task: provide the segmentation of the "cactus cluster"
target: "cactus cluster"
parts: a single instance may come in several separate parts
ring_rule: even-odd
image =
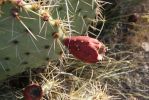
[[[92,21],[97,17],[95,13],[100,2],[100,0],[1,0],[0,3],[0,59],[0,81],[8,78],[9,77],[22,72],[29,68],[33,68],[45,65],[51,60],[60,59],[62,54],[65,53],[65,49],[63,45],[63,40],[67,37],[71,37],[69,36],[75,35],[75,36],[84,34],[87,30]]]

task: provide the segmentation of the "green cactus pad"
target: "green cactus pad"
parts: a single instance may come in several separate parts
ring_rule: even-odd
[[[29,68],[32,68],[39,67],[48,63],[48,61],[53,60],[59,59],[60,56],[62,51],[58,43],[57,43],[55,38],[53,38],[52,33],[57,32],[62,34],[60,35],[65,35],[65,32],[62,31],[61,27],[57,26],[53,26],[48,23],[50,22],[46,22],[42,20],[40,14],[38,10],[33,13],[35,11],[28,10],[23,9],[23,7],[18,7],[10,2],[6,2],[6,3],[1,5],[1,13],[2,11],[0,18],[0,81],[6,79],[11,76],[15,75],[24,71]],[[68,0],[62,0],[57,4],[58,6],[53,7],[52,10],[49,10],[49,14],[54,18],[52,19],[59,19],[63,21],[65,20],[66,22],[70,20],[73,23],[70,23],[71,27],[67,26],[69,31],[73,36],[76,32],[81,34],[87,30],[87,26],[91,23],[90,19],[94,19],[95,15],[93,7],[91,6],[92,2],[92,0],[82,1],[84,0]],[[20,12],[13,13],[15,14],[19,14],[19,19],[16,17],[12,15],[12,14],[14,10],[11,9],[16,9]],[[45,24],[42,30],[41,29],[44,23],[46,23]],[[32,33],[35,37],[34,37],[30,34]],[[69,30],[70,27],[72,31]],[[55,47],[54,44],[54,40],[55,42]]]

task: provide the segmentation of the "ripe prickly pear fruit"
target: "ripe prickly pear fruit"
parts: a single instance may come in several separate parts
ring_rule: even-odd
[[[98,61],[103,59],[103,58],[104,53],[105,55],[106,49],[103,43],[102,43],[96,39],[86,36],[73,36],[71,37],[65,38],[64,41],[64,45],[68,48],[70,53],[77,58],[84,62],[89,63],[94,63],[98,62]]]
[[[133,14],[129,16],[128,17],[128,22],[132,22],[136,23],[138,21],[139,17],[140,16],[136,13]]]
[[[27,86],[23,92],[24,98],[26,100],[41,100],[42,96],[43,96],[43,92],[41,86],[37,84],[33,84],[35,83],[32,84]]]

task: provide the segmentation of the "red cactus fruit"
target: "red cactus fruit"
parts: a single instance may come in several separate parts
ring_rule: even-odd
[[[86,36],[71,36],[73,37],[68,37],[64,39],[64,45],[68,48],[70,53],[77,58],[84,62],[89,63],[94,63],[98,62],[98,61],[103,59],[103,55],[105,54],[106,50],[105,45],[104,47],[103,43],[100,42],[96,39]]]
[[[30,84],[32,85],[28,85],[23,92],[24,98],[24,100],[41,100],[42,96],[43,96],[43,92],[41,86],[36,84]]]
[[[140,16],[136,13],[133,14],[129,16],[128,17],[128,22],[132,22],[136,23],[138,21],[139,17]]]

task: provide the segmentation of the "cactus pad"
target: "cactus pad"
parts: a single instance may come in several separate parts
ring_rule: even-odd
[[[6,79],[11,76],[15,75],[24,71],[29,68],[33,68],[45,65],[51,60],[55,60],[60,58],[61,56],[62,49],[61,44],[59,41],[64,37],[68,35],[77,35],[77,33],[81,34],[85,32],[90,24],[92,19],[94,19],[95,15],[95,9],[93,6],[93,1],[91,0],[58,0],[49,2],[45,0],[34,0],[36,1],[29,0],[31,1],[23,0],[1,0],[4,2],[0,2],[0,81]],[[58,33],[57,35],[53,35],[54,33]],[[43,1],[41,2],[38,1]]]

